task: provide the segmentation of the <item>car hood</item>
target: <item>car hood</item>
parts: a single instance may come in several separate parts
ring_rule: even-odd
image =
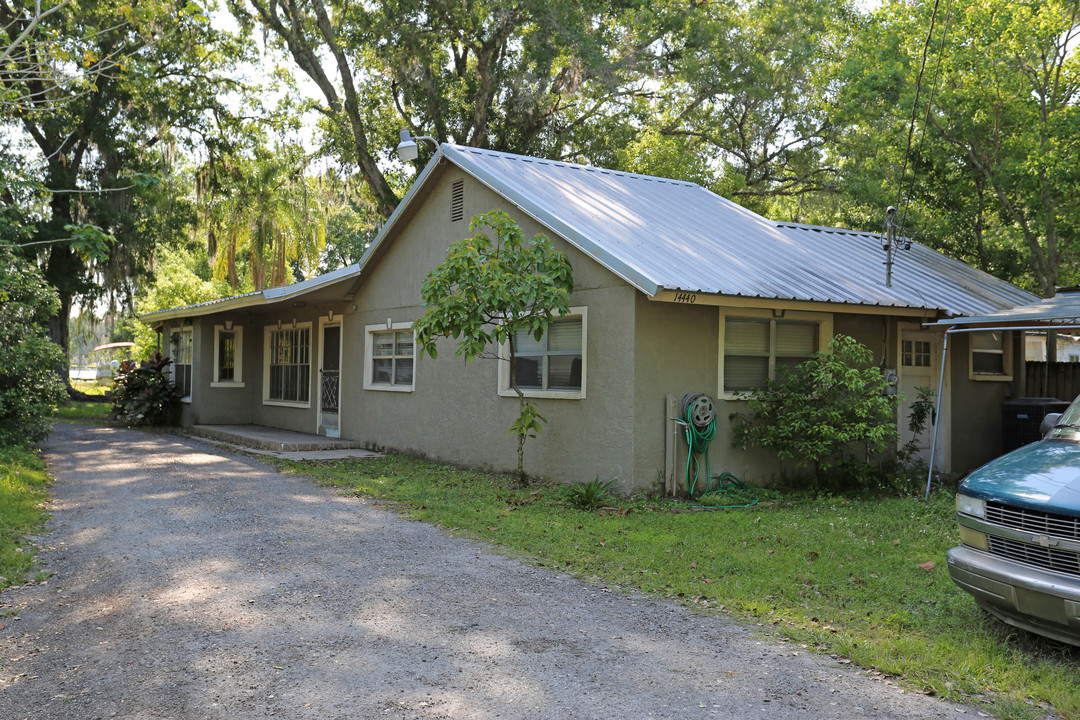
[[[970,474],[961,485],[960,491],[973,496],[1037,510],[1080,516],[1080,444],[1068,441],[1044,441],[1032,443],[986,464]]]

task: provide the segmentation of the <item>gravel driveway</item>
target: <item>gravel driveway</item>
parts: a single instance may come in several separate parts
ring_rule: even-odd
[[[362,499],[344,496],[202,441],[109,428],[58,424],[44,449],[55,478],[53,515],[40,555],[52,575],[46,584],[9,589],[0,596],[6,615],[0,633],[0,719],[241,718],[541,718],[673,718],[954,718],[977,711],[905,691],[788,644],[774,644],[723,618],[697,616],[681,607],[608,590],[495,554],[482,545],[394,515]]]

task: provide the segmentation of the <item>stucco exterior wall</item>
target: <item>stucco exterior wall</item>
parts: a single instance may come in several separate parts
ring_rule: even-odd
[[[183,403],[181,421],[183,425],[204,424],[257,424],[311,433],[318,432],[319,370],[321,336],[319,318],[327,316],[328,310],[334,310],[335,321],[341,322],[347,305],[343,303],[323,304],[272,306],[264,310],[248,310],[220,313],[194,318],[189,326],[178,322],[166,326],[163,342],[168,353],[170,333],[182,327],[191,327],[193,334],[192,393],[190,402]],[[283,328],[290,328],[295,318],[298,328],[309,322],[311,331],[309,399],[302,407],[292,407],[265,401],[266,359],[265,349],[267,328],[276,328],[280,319]],[[215,383],[216,328],[223,326],[230,321],[234,329],[241,329],[240,350],[240,377],[236,383]]]
[[[1023,347],[1017,333],[1013,333],[1013,381],[972,380],[969,371],[970,333],[956,333],[949,338],[950,372],[953,396],[963,399],[954,403],[950,417],[952,454],[951,472],[966,473],[1002,454],[1001,432],[1002,405],[1004,401],[1017,398],[1020,374],[1018,363]]]
[[[429,196],[410,217],[402,219],[380,257],[368,268],[354,300],[358,311],[348,315],[344,340],[350,378],[342,403],[342,436],[358,440],[370,447],[406,452],[420,456],[500,471],[513,471],[517,465],[516,440],[507,431],[518,414],[517,398],[499,396],[499,359],[479,359],[467,365],[456,356],[453,340],[440,340],[438,359],[416,358],[412,393],[363,388],[366,327],[411,323],[423,313],[420,289],[425,276],[445,259],[450,243],[467,235],[470,217],[497,208],[507,211],[530,237],[543,228],[471,178],[451,169],[433,180]],[[525,471],[563,482],[618,479],[620,489],[630,490],[637,483],[633,475],[634,289],[551,233],[555,247],[567,253],[574,271],[575,287],[569,304],[587,309],[584,399],[537,399],[538,410],[548,421],[542,433],[525,445]],[[464,182],[464,220],[450,222],[450,188],[456,179]]]

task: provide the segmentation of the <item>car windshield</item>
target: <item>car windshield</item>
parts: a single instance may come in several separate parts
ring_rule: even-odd
[[[1073,440],[1080,440],[1080,398],[1077,398],[1062,415],[1058,419],[1052,429],[1046,437]]]

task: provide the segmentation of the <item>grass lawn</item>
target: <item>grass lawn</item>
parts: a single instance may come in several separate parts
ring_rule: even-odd
[[[0,589],[38,577],[31,577],[35,547],[27,541],[26,535],[41,527],[46,517],[45,504],[48,499],[47,489],[51,481],[36,451],[24,448],[0,448]]]
[[[711,613],[722,613],[791,639],[796,645],[848,659],[866,672],[918,691],[976,705],[979,711],[1005,718],[1036,718],[1052,709],[1066,717],[1080,718],[1080,651],[1016,631],[988,618],[948,579],[944,552],[957,542],[952,495],[941,493],[929,500],[816,498],[782,500],[742,509],[691,511],[662,499],[611,500],[608,509],[590,513],[569,507],[565,488],[537,485],[520,487],[505,478],[393,456],[380,459],[318,463],[279,462],[285,470],[354,492],[388,501],[406,514],[497,545],[532,562],[621,589],[646,592]]]
[[[58,407],[52,418],[53,422],[60,422],[105,425],[111,405],[109,402],[95,402],[67,401]],[[84,381],[72,381],[73,388],[86,394],[97,397],[104,397],[110,386]]]

